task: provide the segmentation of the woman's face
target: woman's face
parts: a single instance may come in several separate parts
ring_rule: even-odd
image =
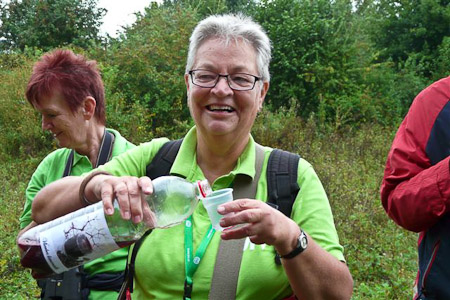
[[[268,82],[257,81],[253,89],[246,91],[236,91],[231,89],[228,84],[226,78],[220,77],[215,87],[211,88],[204,88],[194,85],[191,80],[190,75],[186,74],[185,79],[187,88],[188,100],[188,105],[192,116],[195,122],[199,133],[214,136],[222,136],[226,135],[231,136],[237,139],[244,138],[249,134],[257,113],[261,107],[269,86]],[[256,53],[252,46],[242,41],[232,42],[227,46],[218,39],[212,39],[205,42],[198,48],[192,70],[201,69],[210,71],[224,75],[238,73],[246,73],[260,77],[257,66],[256,59]]]
[[[86,141],[86,120],[83,113],[83,109],[80,107],[76,112],[72,112],[61,94],[57,90],[49,97],[43,97],[40,101],[39,105],[35,104],[35,109],[42,115],[42,129],[50,131],[55,139],[57,139],[59,146],[72,149],[76,149],[82,147]]]

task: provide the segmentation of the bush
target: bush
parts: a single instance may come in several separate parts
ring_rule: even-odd
[[[40,117],[26,100],[24,94],[27,82],[31,72],[33,61],[24,55],[10,54],[1,54],[0,65],[9,64],[9,68],[0,68],[0,82],[2,82],[2,89],[0,89],[0,129],[2,133],[2,137],[0,140],[0,160],[6,159],[10,156],[15,157],[22,157],[33,156],[41,152],[48,152],[51,148],[51,134],[43,135],[40,124]]]
[[[186,89],[184,81],[185,66],[187,55],[188,39],[194,26],[197,22],[197,16],[194,10],[187,7],[182,9],[178,6],[160,7],[154,5],[146,9],[146,15],[138,15],[138,19],[134,25],[126,30],[125,35],[110,49],[112,57],[110,63],[116,67],[117,76],[113,77],[109,83],[111,95],[118,93],[120,97],[124,99],[126,107],[130,109],[134,105],[143,106],[151,114],[151,118],[147,118],[146,130],[159,135],[172,136],[186,127],[185,123],[179,123],[175,120],[189,120],[189,112],[186,104]]]

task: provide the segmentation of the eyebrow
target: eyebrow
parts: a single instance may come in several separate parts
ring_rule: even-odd
[[[60,112],[56,110],[55,110],[51,108],[47,108],[42,110],[43,111],[39,111],[39,110],[37,107],[36,110],[42,114],[44,113],[49,114],[55,114]]]

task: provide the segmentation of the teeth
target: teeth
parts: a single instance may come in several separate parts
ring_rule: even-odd
[[[233,108],[229,106],[213,105],[211,105],[209,106],[210,110],[218,110],[233,111]]]

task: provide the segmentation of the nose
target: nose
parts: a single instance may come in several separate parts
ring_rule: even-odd
[[[233,93],[233,91],[230,87],[228,81],[228,77],[224,76],[220,76],[215,86],[212,90],[212,92],[220,96],[225,96]]]

